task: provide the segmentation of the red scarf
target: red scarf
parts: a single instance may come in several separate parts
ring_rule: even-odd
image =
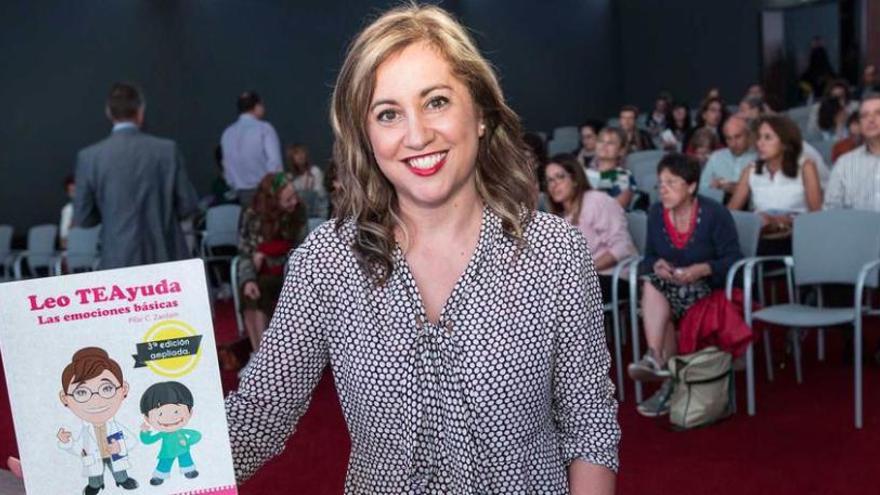
[[[681,233],[676,229],[672,219],[672,213],[670,209],[664,208],[664,216],[663,214],[665,228],[673,245],[679,249],[683,249],[688,242],[695,230],[699,211],[699,205],[695,198],[691,214],[689,225],[686,232]]]

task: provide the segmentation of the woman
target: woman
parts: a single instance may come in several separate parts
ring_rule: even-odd
[[[595,158],[593,162],[594,166],[587,170],[587,178],[592,188],[606,193],[616,200],[625,209],[629,207],[636,189],[636,182],[631,172],[622,166],[626,155],[626,149],[624,145],[626,141],[626,135],[620,128],[605,128],[600,131],[598,138]]]
[[[663,157],[658,165],[658,182],[660,202],[651,206],[648,215],[648,230],[645,253],[641,268],[648,273],[642,286],[642,305],[644,329],[648,350],[643,359],[629,366],[628,371],[633,379],[641,381],[663,379],[664,383],[657,392],[638,406],[638,412],[646,416],[657,416],[668,412],[668,399],[672,389],[667,363],[677,352],[675,325],[692,305],[715,289],[723,287],[727,271],[734,262],[742,257],[733,217],[720,203],[696,194],[701,168],[693,158],[680,154],[671,154]]]
[[[705,166],[712,152],[720,148],[720,142],[716,134],[707,128],[703,128],[696,131],[690,141],[690,145],[687,154],[697,159],[701,169]]]
[[[619,433],[602,321],[601,296],[583,236],[555,216],[534,212],[535,185],[517,117],[505,103],[495,75],[462,26],[439,7],[409,5],[389,11],[364,29],[352,43],[338,77],[330,108],[340,185],[338,221],[320,226],[293,255],[278,307],[253,366],[227,401],[231,444],[238,480],[246,479],[264,462],[282,450],[326,365],[330,364],[352,440],[346,492],[351,493],[592,493],[613,493]]]
[[[682,144],[690,132],[692,125],[690,110],[686,102],[677,102],[672,106],[671,117],[667,125],[667,129],[670,133],[661,134],[661,138],[663,142],[663,149],[670,151],[682,151]]]
[[[580,147],[573,152],[577,161],[581,164],[582,168],[586,169],[590,167],[591,163],[595,156],[597,144],[598,134],[604,125],[599,120],[588,120],[579,126],[580,140]]]
[[[287,169],[293,178],[293,185],[297,193],[304,203],[309,217],[322,218],[328,218],[328,195],[324,185],[323,174],[320,168],[314,165],[310,161],[307,147],[302,144],[293,144],[285,147],[285,156],[287,163]]]
[[[614,266],[620,261],[637,253],[628,230],[625,212],[617,202],[606,194],[591,189],[582,168],[572,155],[561,154],[553,157],[548,164],[546,170],[548,191],[550,199],[550,211],[565,218],[568,222],[578,228],[586,239],[591,250],[594,267],[600,275],[599,279],[604,301],[611,301],[612,274]]]
[[[727,112],[723,101],[718,97],[709,97],[702,102],[696,120],[696,125],[689,133],[684,140],[682,150],[690,150],[690,141],[697,130],[705,128],[710,130],[717,136],[721,143],[722,147],[726,145],[721,129],[722,126],[727,117]]]
[[[259,184],[251,206],[244,211],[240,223],[239,255],[241,259],[238,266],[239,288],[242,293],[244,324],[253,349],[258,349],[281,291],[283,280],[283,268],[290,250],[300,244],[306,233],[306,209],[300,202],[290,177],[282,172],[266,175]]]
[[[811,159],[802,158],[802,138],[797,125],[789,118],[779,115],[766,115],[757,120],[758,137],[756,145],[759,160],[744,169],[727,207],[735,210],[744,209],[750,196],[754,209],[762,218],[762,238],[759,244],[758,253],[764,255],[791,254],[791,232],[794,216],[799,213],[819,210],[822,206],[822,194],[817,166]]]
[[[847,121],[847,110],[841,103],[839,99],[833,98],[824,98],[820,103],[818,113],[818,127],[821,132],[822,139],[828,141],[836,141],[844,139],[848,136]]]

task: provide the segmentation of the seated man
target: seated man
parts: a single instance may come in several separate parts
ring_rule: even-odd
[[[866,95],[859,108],[859,121],[863,144],[854,150],[840,157],[833,168],[825,195],[824,207],[828,209],[845,208],[876,211],[880,212],[880,92]]]
[[[757,158],[752,146],[752,139],[748,124],[741,116],[733,116],[727,120],[723,127],[723,133],[728,147],[714,151],[711,155],[701,176],[700,189],[705,190],[712,188],[723,190],[726,196],[732,193],[744,169]]]

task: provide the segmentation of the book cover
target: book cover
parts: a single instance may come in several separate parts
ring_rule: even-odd
[[[236,490],[203,261],[191,260],[0,284],[0,347],[28,495],[165,494],[237,494]]]

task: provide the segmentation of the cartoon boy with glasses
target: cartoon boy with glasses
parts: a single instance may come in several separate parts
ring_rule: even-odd
[[[114,419],[129,391],[129,384],[123,380],[121,367],[101,348],[89,347],[81,349],[74,354],[71,361],[62,372],[62,389],[59,394],[62,404],[83,422],[78,436],[62,427],[57,434],[59,448],[81,458],[83,468],[83,475],[88,477],[88,483],[83,490],[83,495],[95,495],[104,489],[104,471],[109,468],[117,485],[127,490],[135,490],[139,483],[128,475],[127,470],[131,468],[128,455],[130,449],[136,444],[135,435]]]

